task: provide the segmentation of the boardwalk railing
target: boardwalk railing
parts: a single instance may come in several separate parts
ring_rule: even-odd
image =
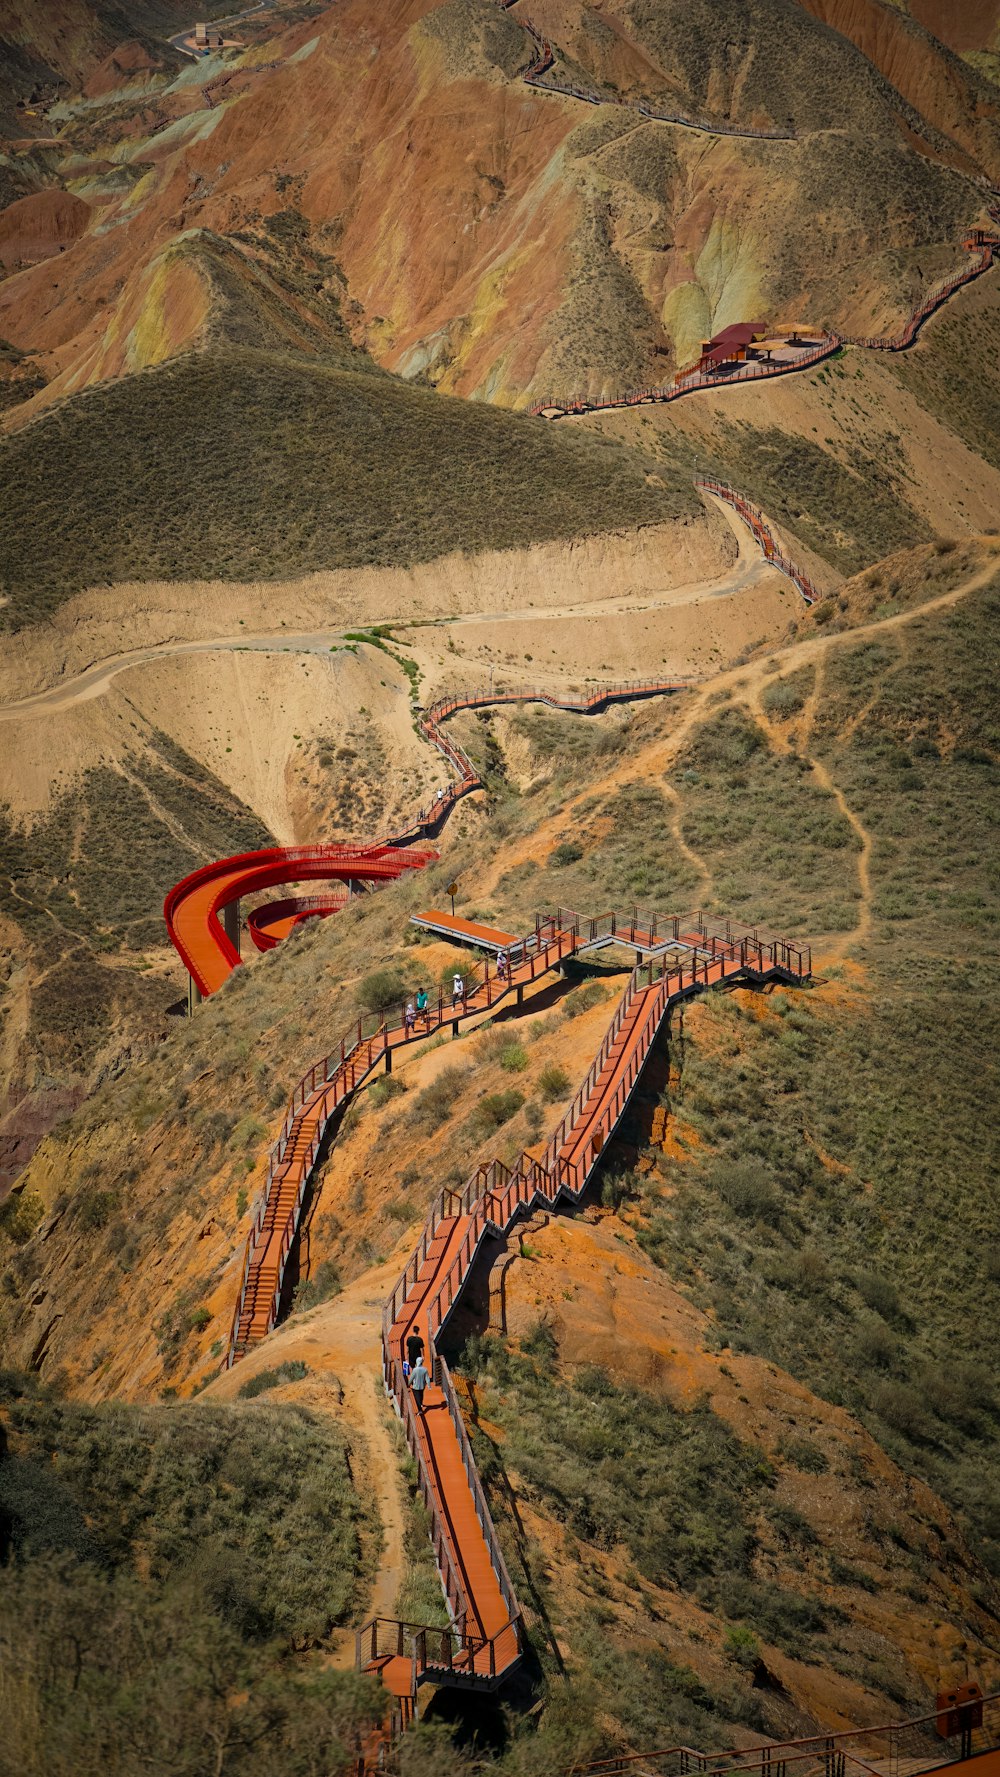
[[[464,993],[458,1001],[440,990],[436,1004],[408,1026],[403,1006],[393,1019],[378,1014],[358,1020],[324,1059],[312,1066],[297,1083],[269,1159],[265,1184],[255,1207],[244,1256],[241,1281],[224,1367],[231,1367],[247,1346],[272,1330],[278,1315],[287,1259],[298,1228],[304,1196],[330,1122],[371,1072],[397,1049],[422,1041],[448,1024],[491,1009],[494,1004],[558,966],[576,947],[571,935],[556,931],[552,919],[545,920],[518,942],[516,963],[505,978],[499,977],[490,959],[463,971]],[[280,1205],[282,1216],[280,1232],[273,1211],[284,1183],[296,1186],[290,1200]],[[259,1260],[266,1252],[268,1263],[265,1271]],[[303,1140],[308,1115],[312,1127]],[[255,1321],[252,1331],[246,1320],[250,1315]]]
[[[624,1753],[566,1768],[560,1777],[690,1777],[697,1772],[702,1777],[865,1777],[901,1777],[960,1761],[1000,1746],[1000,1692],[970,1701],[951,1710],[864,1728],[711,1753],[680,1745],[645,1753]]]
[[[555,396],[535,400],[527,410],[530,415],[555,419],[593,412],[670,402],[697,391],[726,389],[732,385],[795,373],[828,358],[845,344],[873,351],[904,351],[914,343],[925,321],[959,290],[991,268],[1000,253],[1000,236],[980,227],[972,230],[961,245],[976,258],[937,288],[915,309],[903,327],[893,336],[852,336],[830,327],[823,330],[819,341],[798,353],[793,360],[777,362],[755,359],[735,370],[725,366],[714,372],[695,368],[680,374],[670,385],[638,387],[608,398]],[[993,192],[985,207],[993,222],[1000,228],[1000,202]]]
[[[672,1005],[711,986],[742,979],[806,980],[812,970],[810,949],[705,915],[641,916],[634,907],[628,915],[613,913],[585,918],[565,910],[537,918],[539,936],[556,931],[574,946],[614,939],[643,946],[665,933],[672,951],[637,964],[583,1083],[540,1160],[526,1150],[512,1169],[497,1160],[478,1166],[461,1190],[442,1189],[434,1201],[416,1246],[384,1306],[382,1320],[383,1369],[387,1389],[398,1410],[417,1468],[445,1594],[460,1644],[474,1610],[462,1579],[463,1565],[434,1477],[430,1474],[402,1366],[404,1339],[417,1301],[428,1339],[433,1379],[443,1391],[478,1522],[509,1618],[500,1631],[471,1654],[464,1649],[443,1674],[434,1656],[436,1630],[403,1630],[411,1652],[413,1688],[425,1677],[477,1684],[496,1683],[521,1655],[522,1631],[520,1612],[482,1487],[446,1360],[437,1346],[485,1239],[502,1237],[518,1217],[540,1204],[551,1207],[562,1198],[578,1201],[627,1107],[663,1019]],[[446,1271],[428,1287],[420,1282],[437,1246],[450,1235],[459,1237],[458,1249]],[[361,1642],[375,1630],[365,1624]]]
[[[695,486],[723,500],[733,508],[749,527],[760,546],[766,560],[792,581],[807,604],[811,606],[823,595],[807,575],[786,554],[775,537],[763,512],[746,497],[726,483],[712,478],[696,480]]]
[[[695,391],[724,389],[736,384],[791,374],[824,360],[838,350],[843,341],[834,332],[825,332],[818,343],[802,350],[794,360],[777,362],[754,359],[736,368],[724,367],[714,373],[695,368],[683,373],[668,385],[638,387],[604,400],[580,395],[572,397],[551,397],[533,402],[527,411],[531,415],[558,418],[592,412],[672,402]]]
[[[593,89],[584,89],[559,78],[543,79],[556,62],[551,43],[531,20],[522,14],[518,21],[533,41],[533,56],[520,72],[521,79],[536,89],[575,99],[593,106],[614,105],[630,109],[650,120],[666,122],[697,132],[719,136],[790,141],[797,140],[795,131],[723,122],[666,110],[641,100],[631,100]],[[509,11],[517,0],[496,0],[502,10]]]

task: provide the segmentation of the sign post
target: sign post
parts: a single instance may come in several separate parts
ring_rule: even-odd
[[[446,887],[446,893],[451,897],[451,912],[453,919],[455,915],[455,896],[458,890],[458,884],[456,880]]]

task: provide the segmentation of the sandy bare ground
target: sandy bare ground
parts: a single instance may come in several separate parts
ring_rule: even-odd
[[[580,608],[614,599],[658,598],[675,589],[703,587],[721,580],[738,560],[733,530],[718,510],[708,505],[691,519],[613,535],[468,556],[457,552],[410,569],[360,569],[317,574],[286,583],[152,583],[91,590],[66,602],[48,623],[6,637],[0,662],[0,706],[61,685],[116,660],[135,663],[157,650],[176,651],[188,644],[246,645],[251,637],[283,646],[293,638],[321,638],[326,644],[346,630],[375,623],[435,620],[473,614],[495,617]]]
[[[756,721],[762,719],[761,694],[768,683],[810,664],[820,677],[828,661],[839,649],[854,647],[880,634],[900,631],[925,614],[950,608],[993,579],[1000,568],[1000,545],[992,538],[983,538],[987,558],[951,590],[920,604],[858,627],[832,633],[821,632],[774,649],[768,657],[726,669],[694,687],[670,733],[600,779],[588,781],[586,788],[564,805],[559,818],[568,831],[577,805],[633,782],[663,782],[688,741],[727,693],[746,706]],[[809,752],[809,742],[816,699],[807,704],[796,733],[797,749],[810,765],[818,782],[831,793],[861,842],[857,862],[859,881],[858,921],[855,928],[824,943],[824,956],[842,956],[861,945],[871,929],[870,834],[827,767]],[[502,875],[529,859],[545,856],[552,840],[550,832],[535,832],[504,848],[503,855],[489,863],[474,885],[478,898],[488,898]],[[712,877],[702,859],[685,848],[708,888]],[[770,721],[763,721],[772,745],[786,746]]]
[[[541,613],[531,605],[486,615],[474,611],[436,619],[422,619],[419,629],[398,618],[396,624],[413,643],[423,628],[447,634],[449,645],[464,657],[522,658],[510,650],[510,642],[529,635],[558,637],[548,648],[554,677],[578,676],[595,666],[597,653],[623,653],[619,638],[635,619],[643,618],[642,629],[668,613],[667,629],[677,629],[685,608],[688,619],[675,653],[689,661],[692,650],[691,619],[707,600],[720,600],[764,583],[764,589],[752,612],[741,603],[739,623],[749,616],[760,625],[784,616],[782,594],[788,583],[768,569],[745,527],[723,502],[711,500],[733,532],[737,551],[732,569],[710,582],[688,581],[654,591],[644,589],[546,607]],[[310,653],[326,656],[345,639],[345,627],[312,630],[244,631],[200,640],[172,640],[118,652],[47,688],[0,704],[0,722],[47,715],[101,697],[122,673],[168,658],[246,651]],[[435,653],[433,640],[423,649],[430,659]],[[592,646],[584,639],[592,632]],[[694,624],[705,627],[699,616]]]
[[[309,771],[318,744],[358,746],[363,735],[376,736],[399,807],[387,808],[385,817],[416,805],[445,779],[442,763],[414,732],[407,680],[394,659],[374,646],[343,647],[347,628],[257,629],[244,627],[202,638],[172,638],[116,652],[0,707],[5,743],[0,752],[0,797],[17,820],[33,821],[92,767],[109,766],[127,772],[136,752],[164,734],[210,770],[285,843],[327,836],[316,823]],[[509,597],[506,608],[444,615],[397,625],[399,644],[420,666],[422,700],[429,701],[447,684],[483,682],[495,672],[497,685],[581,687],[589,680],[703,676],[739,657],[752,643],[777,641],[798,611],[798,596],[788,582],[764,563],[750,534],[728,507],[712,501],[722,571],[707,577],[684,577],[676,556],[655,565],[641,556],[634,579],[619,562],[623,578],[587,579],[578,588],[559,582],[564,596],[557,604],[551,584],[544,610]]]

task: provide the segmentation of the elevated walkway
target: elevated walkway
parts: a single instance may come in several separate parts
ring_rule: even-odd
[[[523,1643],[520,1612],[487,1506],[440,1341],[485,1240],[503,1238],[518,1217],[561,1202],[577,1203],[628,1105],[655,1037],[674,1005],[695,994],[742,980],[802,982],[810,977],[811,959],[808,949],[717,921],[719,932],[701,914],[659,922],[633,911],[630,916],[606,915],[592,922],[562,912],[548,918],[571,955],[590,945],[623,941],[651,948],[662,939],[671,951],[637,964],[603,1042],[573,1102],[541,1157],[526,1151],[513,1169],[497,1161],[479,1168],[460,1193],[445,1188],[435,1201],[418,1243],[383,1311],[383,1356],[386,1385],[400,1415],[416,1464],[452,1625],[449,1631],[373,1618],[358,1634],[358,1659],[365,1671],[390,1670],[398,1685],[409,1657],[414,1709],[419,1685],[425,1681],[480,1688],[497,1686],[519,1662]],[[423,1414],[417,1414],[402,1370],[407,1335],[420,1329],[433,1375]]]
[[[509,949],[519,942],[517,935],[494,927],[472,921],[435,909],[412,916],[410,923],[433,934],[467,943],[481,949],[496,952]]]
[[[325,845],[290,848],[277,847],[235,856],[206,865],[186,877],[169,891],[164,904],[164,916],[170,938],[188,969],[196,1000],[215,992],[241,962],[236,936],[218,916],[246,895],[289,882],[324,881],[382,883],[395,880],[407,870],[422,867],[437,855],[430,851],[397,848],[384,842],[365,846]]]
[[[299,925],[313,918],[324,918],[344,907],[349,897],[345,890],[339,893],[323,896],[290,898],[264,904],[251,912],[246,919],[247,930],[258,950],[266,952],[274,948]]]
[[[219,860],[191,873],[168,892],[163,907],[168,934],[189,973],[191,1007],[218,989],[240,963],[238,905],[242,897],[273,886],[312,881],[381,885],[436,859],[437,851],[413,846],[436,835],[459,800],[482,786],[482,780],[467,753],[444,734],[443,725],[454,713],[497,705],[540,702],[553,709],[579,714],[595,714],[614,702],[637,701],[687,689],[687,680],[653,680],[597,686],[584,699],[561,698],[551,691],[536,688],[511,691],[471,690],[443,699],[419,716],[421,734],[436,748],[455,777],[447,789],[441,790],[400,830],[369,842],[273,848]],[[266,919],[258,911],[253,936],[258,947],[269,948]]]
[[[390,1072],[394,1055],[450,1025],[454,1030],[514,994],[519,1002],[525,987],[560,965],[576,949],[576,934],[562,932],[551,918],[539,921],[536,930],[518,943],[518,958],[503,981],[488,961],[476,970],[464,970],[465,994],[457,1001],[443,993],[412,1026],[407,1028],[401,1007],[398,1019],[359,1020],[324,1060],[316,1064],[297,1084],[280,1135],[271,1152],[267,1176],[246,1247],[239,1295],[233,1319],[226,1361],[228,1366],[271,1330],[277,1317],[288,1258],[298,1229],[304,1197],[327,1129],[356,1091],[380,1064]]]

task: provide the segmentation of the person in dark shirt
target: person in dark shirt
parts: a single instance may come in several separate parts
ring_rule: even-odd
[[[424,1342],[418,1326],[415,1322],[406,1338],[406,1349],[407,1359],[412,1367],[416,1366],[418,1360],[424,1356]]]

